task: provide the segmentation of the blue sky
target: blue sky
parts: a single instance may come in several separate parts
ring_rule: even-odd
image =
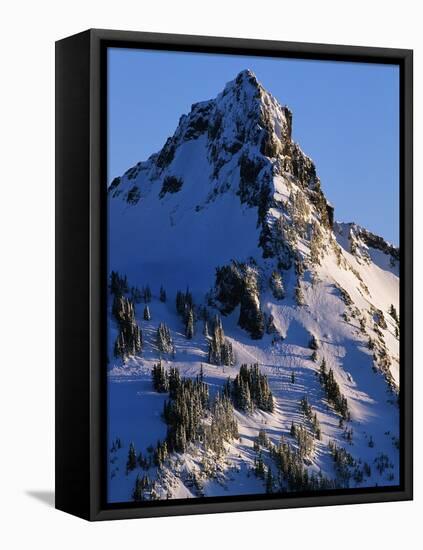
[[[189,112],[192,103],[215,97],[238,72],[247,68],[251,69],[265,88],[293,111],[293,136],[305,153],[314,160],[325,194],[335,207],[335,218],[340,221],[354,221],[398,245],[399,240],[399,70],[397,66],[368,64],[187,53],[150,51],[114,48],[109,50],[108,116],[109,120],[108,136],[109,140],[108,179],[120,175],[137,162],[160,150],[168,136],[173,134],[181,114]]]

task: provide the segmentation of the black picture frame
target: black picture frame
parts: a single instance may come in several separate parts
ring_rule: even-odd
[[[412,189],[413,141],[413,54],[411,50],[240,39],[91,29],[56,42],[56,434],[56,508],[88,520],[98,520],[302,507],[410,500],[413,493],[413,355],[413,193]],[[397,488],[387,487],[301,494],[196,499],[191,501],[162,501],[139,504],[108,505],[105,498],[106,400],[106,349],[104,344],[106,336],[106,181],[106,48],[110,46],[161,50],[215,53],[390,64],[400,67],[400,244],[401,390],[400,394],[401,426],[401,485]]]

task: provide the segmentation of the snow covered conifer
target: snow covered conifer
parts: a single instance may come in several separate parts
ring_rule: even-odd
[[[272,291],[273,295],[277,300],[281,300],[285,297],[285,293],[282,276],[280,272],[275,270],[272,273],[270,280],[270,287]]]
[[[303,291],[301,287],[300,281],[298,281],[297,285],[295,288],[295,298],[298,306],[302,306],[306,303],[305,302]]]
[[[143,484],[142,479],[138,474],[135,481],[135,486],[132,493],[132,499],[136,502],[142,501],[144,499],[143,490]]]
[[[194,335],[195,328],[194,327],[194,313],[192,307],[191,307],[188,312],[186,321],[185,332],[187,339],[192,339]]]
[[[161,361],[157,364],[153,365],[152,374],[153,386],[155,390],[160,393],[166,393],[169,389],[169,378],[167,373],[163,366]]]
[[[171,353],[173,349],[173,344],[169,329],[165,323],[160,323],[157,330],[156,340],[157,346],[160,352],[165,353]]]
[[[144,309],[144,313],[143,314],[144,320],[149,321],[151,320],[151,316],[150,311],[148,305],[145,305]]]
[[[272,474],[271,469],[272,468],[268,467],[266,478],[266,493],[271,494],[269,493],[273,493],[273,478]]]
[[[135,319],[135,310],[133,302],[124,296],[122,295],[115,295],[112,308],[112,313],[116,319],[119,331],[114,348],[114,353],[116,357],[120,356],[124,358],[128,355],[134,355],[142,350],[142,333]]]

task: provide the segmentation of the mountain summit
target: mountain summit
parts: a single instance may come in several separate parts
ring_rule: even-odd
[[[189,113],[182,116],[174,133],[159,151],[113,180],[109,187],[109,263],[116,284],[118,273],[125,275],[125,296],[110,309],[110,378],[149,376],[154,364],[155,387],[166,390],[166,375],[156,363],[161,357],[167,368],[175,366],[189,378],[200,374],[216,389],[229,377],[235,380],[239,365],[259,365],[264,379],[255,366],[243,371],[243,399],[247,401],[247,380],[260,380],[262,413],[249,414],[239,405],[237,419],[242,439],[228,451],[241,470],[251,462],[251,436],[267,426],[279,442],[281,436],[303,443],[304,431],[296,432],[297,422],[307,431],[312,421],[315,439],[300,461],[310,474],[321,472],[326,483],[347,483],[355,486],[398,483],[399,461],[396,445],[399,432],[397,401],[399,386],[399,250],[359,225],[334,222],[334,207],[326,200],[314,163],[292,139],[293,114],[265,90],[251,71],[244,70],[214,99],[193,104]],[[132,440],[139,437],[117,421],[111,428],[111,436]],[[193,496],[181,477],[175,482],[174,496]],[[141,434],[138,447],[145,448],[160,437],[161,424],[148,442]],[[347,446],[347,464],[336,465],[337,449]],[[142,319],[137,312],[137,302],[149,302]],[[186,470],[192,473],[194,455],[187,455]],[[235,476],[233,495],[239,491],[243,480]],[[238,406],[242,396],[232,387]],[[123,385],[112,386],[112,391],[121,392]],[[210,482],[210,494],[220,493]],[[149,394],[141,390],[147,403]]]

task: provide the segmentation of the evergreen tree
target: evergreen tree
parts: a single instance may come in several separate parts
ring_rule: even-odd
[[[285,294],[284,286],[282,277],[281,273],[277,271],[273,271],[270,280],[270,287],[272,291],[273,295],[277,300],[281,300],[284,298]]]
[[[192,307],[191,307],[187,315],[186,322],[185,330],[185,334],[188,339],[192,339],[194,335],[194,313]]]
[[[153,386],[155,390],[160,393],[166,393],[169,389],[169,378],[167,373],[162,364],[161,359],[158,364],[153,364],[152,375]]]
[[[397,324],[398,322],[399,324],[399,320],[398,315],[396,309],[392,303],[389,310],[389,312],[391,316]]]
[[[322,245],[322,235],[318,223],[314,220],[312,227],[311,235],[310,240],[310,261],[312,265],[320,265],[320,257]]]
[[[132,493],[132,499],[137,502],[145,500],[146,496],[146,492],[149,491],[151,485],[148,476],[145,475],[141,477],[138,474],[137,476],[134,489]]]
[[[350,420],[350,415],[347,400],[343,394],[341,393],[339,385],[335,379],[332,368],[327,371],[325,359],[323,359],[320,369],[319,380],[325,391],[328,402],[332,404],[334,408],[341,416],[343,420]]]
[[[211,423],[204,428],[204,444],[205,448],[211,450],[219,456],[225,453],[225,441],[230,441],[234,438],[239,437],[238,430],[238,426],[235,418],[232,404],[228,396],[224,394],[217,394],[211,409]]]
[[[305,300],[302,288],[301,289],[301,285],[299,279],[297,285],[295,288],[295,296],[296,302],[298,306],[302,306],[305,305]]]
[[[150,311],[148,305],[145,305],[144,309],[144,313],[143,316],[145,321],[149,321],[151,320],[151,316]]]
[[[132,493],[132,499],[137,502],[142,501],[144,497],[143,492],[143,485],[141,477],[137,475],[134,489]]]
[[[167,298],[165,289],[161,285],[160,290],[159,297],[160,301],[164,303],[164,301],[165,303]]]
[[[269,493],[273,493],[273,478],[270,466],[267,471],[266,482],[266,493],[271,494]]]
[[[251,412],[256,407],[264,411],[273,412],[274,406],[273,396],[269,386],[267,376],[261,373],[257,364],[249,366],[243,363],[240,368],[239,373],[231,384],[229,381],[230,387],[230,391],[235,407],[246,412]]]
[[[135,319],[135,310],[133,302],[124,296],[115,294],[112,308],[112,312],[118,324],[119,332],[114,347],[114,353],[116,357],[122,357],[124,358],[129,355],[134,355],[142,350],[142,333]]]
[[[121,295],[126,294],[129,290],[128,283],[126,275],[121,277],[118,272],[111,271],[110,278],[110,286],[109,284],[110,292],[114,295]]]
[[[225,339],[222,323],[220,317],[216,316],[213,323],[211,338],[209,345],[208,362],[213,364],[230,366],[234,364],[235,360],[231,343]]]
[[[139,304],[142,300],[142,296],[141,292],[138,287],[132,287],[131,290],[131,297],[132,301],[136,304]]]
[[[169,371],[169,388],[170,398],[175,399],[180,387],[181,387],[181,379],[180,374],[178,369],[174,367],[171,367]]]
[[[255,462],[255,475],[263,480],[265,476],[265,469],[263,459],[260,451],[258,458],[257,458]]]
[[[169,328],[167,326],[165,323],[160,323],[157,330],[156,341],[158,349],[162,353],[171,353],[173,349],[173,344]]]

